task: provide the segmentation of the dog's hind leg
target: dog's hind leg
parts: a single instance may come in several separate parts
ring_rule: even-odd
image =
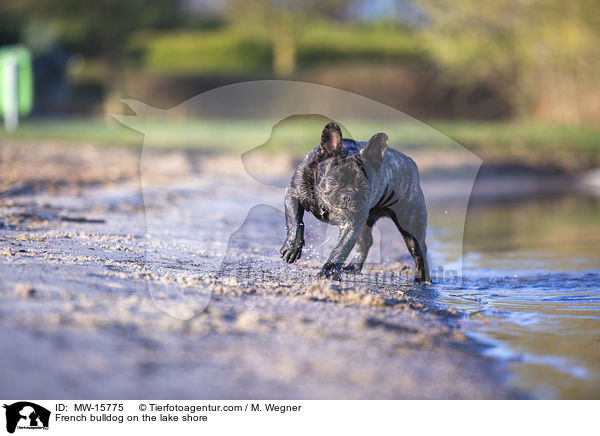
[[[352,261],[345,267],[343,269],[345,272],[353,274],[360,274],[369,252],[371,246],[373,242],[372,231],[373,224],[367,222],[363,227],[361,233],[357,242],[357,249],[356,254]]]
[[[415,262],[415,281],[420,282],[431,283],[430,274],[427,259],[427,247],[425,242],[426,226],[426,213],[411,220],[405,220],[401,223],[398,215],[402,216],[400,211],[389,208],[385,211],[392,220],[401,234],[409,251]]]
[[[402,235],[406,245],[415,263],[415,281],[420,282],[425,282],[429,281],[428,274],[426,257],[427,255],[426,250],[426,246],[424,241],[419,242],[412,234],[404,230],[400,227],[398,227]]]

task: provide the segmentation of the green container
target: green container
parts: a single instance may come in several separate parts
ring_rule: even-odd
[[[33,74],[31,53],[27,48],[19,46],[0,47],[0,115],[4,116],[6,108],[4,103],[6,94],[15,92],[12,90],[6,89],[8,81],[4,79],[6,74],[11,74],[8,69],[16,60],[17,76],[17,98],[16,100],[19,116],[26,116],[31,112],[33,104]]]

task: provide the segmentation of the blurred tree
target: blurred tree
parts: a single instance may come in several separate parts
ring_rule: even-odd
[[[166,28],[177,25],[184,19],[183,0],[97,0],[90,2],[75,0],[13,0],[1,7],[8,13],[26,22],[35,20],[49,26],[58,36],[60,41],[81,54],[104,58],[108,70],[104,76],[105,102],[105,113],[109,114],[120,107],[120,100],[123,84],[123,66],[130,36],[143,29],[156,28]]]
[[[546,120],[575,123],[600,121],[600,91],[597,86],[597,79],[600,75],[600,2],[595,0],[496,0],[489,2],[474,0],[416,0],[426,11],[427,22],[422,29],[423,42],[431,56],[456,79],[469,83],[492,79],[503,84],[504,88],[522,115]]]
[[[345,10],[355,1],[333,0],[228,0],[228,13],[235,25],[242,27],[246,27],[248,31],[268,34],[272,47],[273,70],[277,76],[287,76],[293,73],[296,67],[296,48],[299,35],[307,21],[319,16],[332,19],[342,17]]]
[[[0,3],[0,45],[10,44],[14,44],[18,42],[19,38],[20,20],[16,19],[17,17],[10,13],[5,3]]]

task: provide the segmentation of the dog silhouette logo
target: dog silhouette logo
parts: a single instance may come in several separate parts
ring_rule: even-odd
[[[122,100],[135,115],[112,115],[121,123],[144,134],[140,163],[141,188],[143,197],[147,245],[143,259],[148,290],[156,307],[177,319],[188,320],[202,312],[210,304],[214,276],[220,280],[227,274],[238,275],[253,270],[262,275],[267,271],[239,260],[248,257],[248,240],[267,258],[277,260],[274,279],[279,280],[282,274],[295,274],[296,269],[283,265],[278,258],[285,231],[285,218],[282,209],[287,185],[294,170],[275,158],[277,149],[289,156],[304,155],[317,145],[324,125],[333,120],[343,128],[342,137],[367,140],[377,131],[385,129],[391,138],[390,147],[413,157],[419,169],[436,167],[438,162],[449,171],[460,171],[460,177],[451,183],[440,184],[437,177],[424,177],[420,180],[427,207],[428,233],[438,240],[422,268],[432,272],[434,282],[462,280],[463,238],[470,195],[482,161],[474,154],[437,130],[391,107],[349,92],[317,84],[282,80],[265,80],[231,84],[204,92],[170,109],[158,109],[136,100]],[[156,168],[157,145],[165,144],[165,137],[182,145],[210,149],[221,146],[229,151],[238,150],[242,158],[227,162],[226,172],[236,177],[230,194],[217,176],[211,177],[210,161],[203,162],[203,154],[166,165],[165,174],[181,165],[190,166],[190,172],[198,172],[176,186],[157,182],[162,171]],[[305,261],[311,256],[321,266],[335,246],[337,229],[307,215],[306,232],[311,241],[305,251]],[[405,242],[398,231],[383,239],[376,223],[373,247],[365,263],[379,264],[383,261],[381,246],[394,247],[394,236],[404,246]],[[199,246],[207,269],[206,281],[182,279],[187,275],[173,270],[174,265],[197,265]],[[448,163],[443,155],[430,159],[428,153],[419,153],[421,148],[426,151],[431,144],[453,154]],[[204,220],[218,221],[218,229],[205,236],[195,227]],[[177,248],[171,251],[168,260],[162,247],[171,247],[175,240]],[[178,199],[187,198],[166,209],[168,198]],[[209,194],[214,188],[223,193],[216,196]],[[171,132],[182,132],[178,140]]]
[[[31,402],[22,401],[7,405],[2,405],[6,410],[6,430],[10,433],[14,433],[16,429],[48,429],[50,416],[51,412],[43,407]]]

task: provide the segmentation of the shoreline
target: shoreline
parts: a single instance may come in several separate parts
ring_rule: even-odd
[[[41,145],[19,142],[7,143],[0,140],[0,171],[4,175],[0,181],[0,199],[46,191],[57,192],[63,188],[92,186],[140,179],[140,164],[141,148],[113,146],[108,154],[103,146],[89,145],[78,148],[73,145]],[[600,195],[600,168],[590,169],[577,173],[543,165],[539,167],[514,163],[510,161],[483,161],[476,178],[472,197],[489,201],[502,201],[512,198],[516,200],[530,196],[573,193],[587,195]],[[240,155],[229,153],[209,153],[199,150],[165,149],[156,148],[149,151],[159,159],[164,156],[168,162],[157,172],[151,172],[150,176],[166,179],[184,176],[190,172],[205,171],[217,175],[231,175],[230,167],[239,168]],[[433,150],[408,152],[409,156],[418,161],[422,180],[437,186],[464,181],[461,171],[465,168],[460,155],[446,151]],[[267,155],[259,155],[250,162],[257,176],[265,177],[264,182],[285,186],[289,175],[295,167],[298,159],[284,153],[277,153],[260,162]],[[248,159],[244,156],[244,165],[248,165]]]
[[[153,397],[214,398],[522,398],[503,384],[505,367],[479,353],[481,345],[466,338],[452,320],[459,314],[423,294],[410,282],[400,282],[388,287],[366,284],[316,282],[311,278],[317,265],[310,257],[290,270],[287,283],[272,278],[287,268],[268,251],[275,241],[248,240],[241,231],[239,245],[225,252],[259,269],[248,278],[223,277],[215,282],[213,272],[218,270],[217,255],[226,248],[210,241],[210,235],[227,232],[227,217],[202,214],[191,229],[207,241],[206,247],[190,246],[171,239],[154,242],[145,239],[147,219],[132,156],[98,156],[92,150],[79,156],[54,154],[64,164],[57,166],[42,152],[25,163],[12,158],[14,174],[29,173],[34,182],[63,179],[62,183],[3,197],[0,206],[2,213],[0,271],[0,329],[3,333],[3,348],[12,350],[0,356],[0,362],[7,370],[0,387],[7,396],[30,396],[38,398],[149,398]],[[197,178],[199,200],[210,191],[212,200],[222,198],[245,205],[245,195],[229,188],[235,176],[223,176],[215,186],[210,175]],[[162,205],[177,204],[179,194],[162,197],[162,188],[171,186],[171,174],[156,172],[158,214],[165,213]],[[161,301],[180,313],[196,314],[187,320],[177,319],[157,309]],[[186,293],[154,294],[152,286],[168,288],[185,284]],[[258,221],[246,220],[249,229],[258,224],[274,227],[267,213]],[[169,168],[178,168],[186,162],[178,153]],[[116,164],[104,181],[100,171]],[[211,299],[205,311],[202,303],[208,289]],[[82,162],[92,163],[96,169],[86,173]],[[181,261],[170,261],[173,252],[181,256]],[[149,265],[147,261],[158,258],[166,261]],[[34,371],[42,360],[45,371]],[[62,216],[87,220],[61,220]]]

